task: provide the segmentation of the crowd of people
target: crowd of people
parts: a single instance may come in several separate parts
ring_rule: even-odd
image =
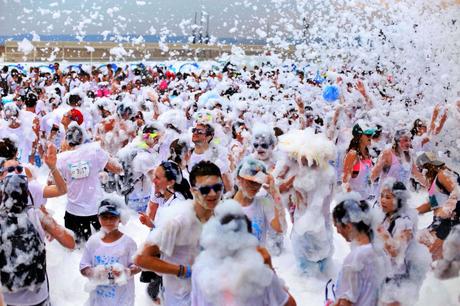
[[[460,192],[458,126],[460,115],[460,101],[449,97],[422,113],[412,111],[424,100],[401,100],[397,85],[386,70],[361,71],[345,68],[323,72],[301,71],[265,62],[257,66],[229,64],[178,72],[161,65],[128,65],[124,67],[77,65],[62,68],[58,62],[46,70],[31,66],[27,71],[5,65],[1,71],[0,158],[0,265],[3,302],[7,305],[48,306],[54,302],[49,289],[54,283],[46,274],[46,242],[55,239],[65,248],[84,250],[78,270],[88,279],[90,288],[89,305],[135,305],[135,275],[140,273],[140,281],[148,283],[147,292],[153,303],[169,306],[238,305],[309,305],[307,301],[295,300],[271,263],[272,257],[281,255],[291,245],[298,269],[307,278],[329,279],[334,251],[333,237],[338,234],[350,243],[350,252],[341,264],[340,273],[333,277],[334,295],[326,297],[325,305],[414,305],[428,270],[433,270],[439,278],[459,277],[460,263],[459,238]],[[131,218],[149,228],[149,234],[141,247],[118,227]],[[46,208],[47,198],[66,197],[65,220],[55,220]],[[418,226],[418,214],[433,214],[433,222],[426,229]],[[414,192],[428,195],[424,203],[409,206],[409,200]],[[46,184],[40,182],[38,175],[43,168],[50,169]]]

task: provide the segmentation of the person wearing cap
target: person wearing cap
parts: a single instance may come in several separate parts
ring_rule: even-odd
[[[67,129],[65,139],[69,147],[69,151],[61,152],[58,156],[57,167],[62,174],[67,184],[67,201],[66,212],[64,218],[66,227],[74,231],[79,242],[87,240],[91,234],[91,226],[98,230],[100,226],[97,217],[97,209],[98,203],[103,195],[99,174],[105,169],[111,172],[118,173],[122,171],[121,167],[115,160],[111,159],[108,153],[102,149],[98,143],[85,142],[87,137],[83,127],[72,121]]]
[[[101,201],[97,213],[98,219],[101,226],[101,231],[92,235],[87,242],[81,259],[79,268],[82,275],[90,279],[94,287],[90,294],[88,305],[93,306],[134,306],[135,296],[134,279],[134,275],[140,272],[140,268],[134,264],[133,259],[137,249],[135,241],[130,237],[119,230],[119,226],[121,218],[121,205],[114,199],[108,198]]]
[[[193,200],[183,201],[163,210],[161,219],[149,236],[142,250],[139,251],[134,262],[143,269],[163,274],[163,284],[164,288],[163,305],[168,306],[175,306],[190,305],[191,283],[190,279],[192,272],[191,268],[199,251],[199,239],[203,224],[207,222],[213,214],[214,210],[220,201],[223,193],[223,183],[220,169],[210,161],[201,161],[194,166],[190,173],[190,179],[191,191],[194,196]]]
[[[380,185],[387,177],[391,177],[401,182],[407,186],[411,177],[412,176],[416,177],[419,182],[423,183],[424,179],[416,167],[415,162],[412,156],[411,145],[411,135],[408,129],[400,129],[395,132],[394,139],[392,147],[387,149],[382,152],[371,172],[371,179],[374,183],[379,178]]]
[[[241,205],[245,214],[247,215],[251,222],[253,233],[259,241],[261,246],[266,246],[267,234],[271,227],[276,233],[282,233],[281,219],[282,209],[279,194],[277,190],[273,176],[268,174],[264,162],[248,157],[241,162],[236,171],[238,190],[233,198]],[[263,185],[268,185],[269,195],[265,196],[261,196],[257,195],[261,189]],[[275,205],[275,198],[279,199],[278,203]]]
[[[452,228],[459,223],[460,210],[459,175],[447,167],[444,162],[438,159],[434,153],[430,152],[425,152],[418,156],[416,163],[417,167],[423,172],[426,180],[428,191],[428,201],[417,207],[417,211],[422,214],[433,211],[433,222],[423,234],[421,241],[429,247],[434,259],[439,259],[442,255],[442,245]]]
[[[408,206],[407,201],[409,197],[409,192],[404,184],[391,177],[387,177],[382,183],[379,201],[381,210],[385,215],[384,219],[377,228],[377,237],[383,244],[383,248],[390,264],[386,274],[386,279],[383,286],[380,298],[384,305],[389,305],[393,306],[413,304],[417,302],[419,290],[425,278],[426,273],[429,269],[431,262],[431,257],[427,248],[419,243],[415,238],[417,231],[417,219],[416,212]]]
[[[372,167],[372,160],[368,150],[371,143],[371,138],[374,132],[374,129],[367,129],[363,130],[359,124],[355,124],[352,131],[353,138],[351,140],[344,159],[344,163],[342,181],[343,187],[346,192],[355,191],[359,193],[362,199],[367,199],[372,197],[370,176]]]

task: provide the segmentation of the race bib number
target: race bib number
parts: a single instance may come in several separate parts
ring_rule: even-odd
[[[90,172],[90,166],[88,162],[86,161],[79,161],[81,162],[74,163],[70,165],[70,170],[72,179],[82,179],[88,177]]]

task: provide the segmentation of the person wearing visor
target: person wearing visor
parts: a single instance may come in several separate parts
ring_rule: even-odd
[[[251,222],[253,233],[259,241],[261,246],[266,246],[267,234],[270,228],[277,233],[282,233],[281,218],[281,203],[275,206],[274,198],[280,198],[276,193],[275,181],[273,177],[267,173],[265,163],[247,156],[240,164],[236,171],[238,190],[233,199],[237,201],[242,207],[244,212]],[[264,196],[257,195],[261,189],[263,185],[268,185],[270,195]]]
[[[80,264],[80,273],[89,279],[97,285],[90,293],[88,306],[116,306],[121,305],[134,306],[135,294],[134,275],[140,272],[140,268],[133,263],[133,258],[136,252],[137,248],[135,241],[130,237],[119,230],[119,226],[121,219],[121,204],[115,200],[110,198],[106,198],[100,202],[97,214],[99,222],[101,225],[101,231],[91,236],[85,246],[85,249]]]
[[[373,166],[371,157],[369,153],[369,147],[371,143],[372,136],[376,130],[372,129],[362,129],[359,124],[355,124],[352,131],[353,138],[351,140],[344,159],[344,164],[342,180],[344,191],[348,192],[355,191],[359,193],[364,200],[372,198],[371,181],[371,170]]]
[[[161,162],[158,158],[159,146],[160,146],[163,133],[163,129],[161,125],[157,123],[152,123],[144,125],[142,133],[126,146],[117,153],[117,157],[121,164],[123,169],[123,174],[116,177],[118,192],[125,197],[125,203],[132,209],[137,212],[146,212],[151,195],[151,181],[150,183],[148,172],[155,168],[158,163]]]
[[[415,162],[412,156],[411,145],[411,135],[408,129],[400,129],[395,132],[394,139],[392,147],[385,150],[382,153],[379,157],[376,164],[372,169],[371,175],[371,179],[374,183],[378,179],[381,184],[387,177],[391,177],[407,186],[412,175],[417,178],[419,182],[424,182],[424,179],[416,167]],[[379,189],[380,192],[381,187]]]
[[[83,128],[74,121],[70,123],[65,135],[65,139],[69,147],[68,151],[63,152],[58,155],[57,168],[63,176],[67,184],[67,203],[65,217],[65,227],[75,232],[78,242],[86,241],[90,236],[92,231],[91,226],[98,230],[100,227],[97,217],[97,213],[98,203],[103,195],[99,174],[105,169],[114,173],[120,173],[122,170],[121,166],[114,160],[110,159],[109,154],[101,148],[98,143],[85,143],[87,136]]]
[[[434,259],[439,259],[442,255],[442,245],[452,228],[460,223],[459,218],[460,214],[459,185],[460,179],[458,174],[447,167],[443,161],[439,160],[433,152],[425,152],[417,157],[416,164],[424,175],[426,180],[428,191],[428,201],[417,207],[418,214],[424,214],[433,210],[433,221],[426,231],[424,231],[420,238],[421,242],[428,246]]]
[[[191,282],[190,278],[193,272],[191,269],[196,257],[200,251],[199,242],[203,224],[210,219],[222,197],[223,191],[223,184],[221,172],[218,166],[209,161],[201,161],[194,166],[190,173],[190,179],[191,189],[194,199],[179,203],[165,209],[158,227],[150,233],[145,245],[136,256],[135,263],[145,270],[163,274],[163,306],[182,306],[190,305]]]

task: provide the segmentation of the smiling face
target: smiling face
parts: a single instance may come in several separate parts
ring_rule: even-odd
[[[203,208],[207,210],[214,210],[221,198],[223,193],[222,182],[221,177],[213,175],[207,176],[197,176],[195,186],[191,189],[195,202]],[[215,190],[220,183],[221,187],[221,191]],[[205,187],[211,187],[211,186],[215,188],[202,188]]]
[[[168,187],[171,191],[174,184],[174,180],[169,180],[166,178],[164,169],[162,166],[158,166],[155,170],[154,172],[153,181],[154,186],[157,193],[163,194],[167,191]]]
[[[210,141],[211,137],[207,132],[207,126],[202,124],[197,124],[193,130],[192,131],[192,142],[197,143],[206,143]]]
[[[411,140],[409,136],[402,136],[399,141],[399,146],[401,150],[405,152],[409,150],[411,146]]]
[[[360,146],[366,146],[366,147],[371,145],[371,139],[372,139],[370,135],[362,134],[360,138]]]

